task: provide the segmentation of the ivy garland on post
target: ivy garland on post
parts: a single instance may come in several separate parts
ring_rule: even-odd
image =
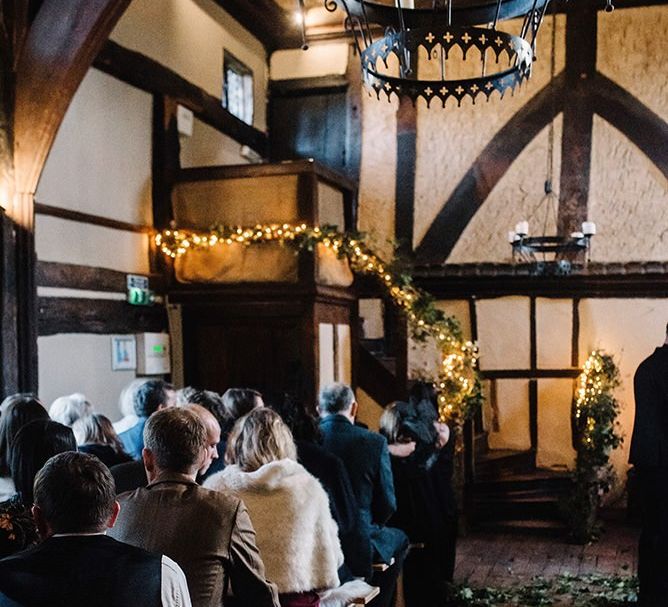
[[[623,439],[619,431],[617,419],[621,407],[614,396],[614,391],[620,384],[619,371],[612,357],[599,349],[590,354],[579,377],[573,404],[573,413],[572,417],[574,444],[576,451],[576,466],[573,475],[574,489],[566,504],[566,511],[569,521],[573,538],[576,542],[586,543],[596,538],[598,531],[597,516],[601,496],[610,491],[614,478],[614,473],[609,460],[610,452],[622,444]]]
[[[415,286],[410,275],[397,269],[396,264],[386,263],[370,248],[363,233],[340,232],[333,226],[312,227],[305,224],[285,224],[257,225],[251,228],[219,226],[207,232],[177,229],[169,229],[155,235],[155,243],[165,255],[173,259],[186,254],[190,250],[237,244],[248,246],[275,243],[313,252],[319,244],[331,250],[340,258],[346,258],[355,273],[375,277],[394,303],[405,313],[412,337],[419,341],[434,339],[440,352],[439,372],[433,379],[438,391],[439,406],[441,421],[460,426],[482,403],[481,387],[477,371],[478,351],[474,343],[464,340],[460,325],[456,318],[446,315],[434,305],[433,297]]]

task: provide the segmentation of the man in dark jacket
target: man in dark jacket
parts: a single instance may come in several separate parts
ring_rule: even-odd
[[[663,346],[655,349],[654,353],[640,364],[634,378],[634,391],[636,407],[629,462],[635,466],[643,506],[642,527],[639,550],[639,575],[640,589],[639,604],[646,606],[664,605],[668,595],[668,326],[667,336]]]
[[[375,571],[370,581],[381,588],[380,594],[373,604],[379,607],[385,607],[393,603],[397,580],[408,548],[408,538],[402,531],[384,526],[396,509],[396,505],[389,452],[386,439],[380,435],[354,425],[358,406],[351,388],[341,383],[335,383],[322,390],[319,399],[320,425],[323,437],[323,446],[342,460],[347,470],[357,503],[357,546],[355,562],[348,563],[354,573],[368,576],[371,563],[390,566],[387,571]]]
[[[52,457],[38,473],[35,481],[33,514],[44,542],[39,545],[0,561],[0,607],[9,607],[42,605],[52,607],[82,607],[92,605],[107,607],[122,605],[129,607],[189,607],[191,603],[184,573],[179,566],[168,558],[114,540],[104,535],[107,528],[113,526],[119,511],[112,478],[106,466],[93,455],[68,451]]]
[[[225,594],[229,584],[237,604],[258,607],[279,607],[276,587],[265,579],[264,565],[255,542],[255,534],[245,506],[237,497],[200,487],[195,479],[205,460],[208,447],[206,428],[196,413],[185,408],[172,407],[156,412],[148,419],[144,432],[145,445],[143,457],[149,482],[148,486],[117,496],[122,508],[117,523],[110,535],[119,540],[145,549],[165,553],[184,569],[194,607],[218,607],[225,602]]]

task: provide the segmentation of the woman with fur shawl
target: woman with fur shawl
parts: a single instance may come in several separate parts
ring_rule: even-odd
[[[226,453],[227,468],[205,480],[204,487],[236,493],[247,506],[256,534],[257,543],[265,565],[268,578],[278,586],[282,607],[299,607],[320,605],[318,591],[339,587],[337,571],[343,562],[336,524],[331,516],[328,497],[320,483],[297,462],[295,445],[290,432],[277,413],[269,409],[258,408],[239,420],[230,435]]]

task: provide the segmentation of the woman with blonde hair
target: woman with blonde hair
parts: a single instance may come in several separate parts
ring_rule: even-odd
[[[297,462],[296,449],[291,432],[276,412],[266,408],[257,408],[238,420],[229,437],[226,453],[227,468],[205,480],[204,486],[214,490],[230,491],[238,495],[246,505],[256,533],[257,543],[265,565],[268,578],[277,585],[282,607],[309,607],[321,604],[318,592],[340,586],[337,571],[343,562],[343,556],[339,542],[336,524],[331,516],[328,497],[321,484]]]
[[[94,455],[110,468],[118,464],[131,461],[131,457],[124,451],[123,446],[109,419],[102,414],[91,414],[78,419],[72,427],[79,451]]]

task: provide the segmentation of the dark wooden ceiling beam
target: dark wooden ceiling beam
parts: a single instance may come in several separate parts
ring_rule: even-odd
[[[191,110],[199,119],[242,144],[247,145],[263,156],[267,155],[268,140],[266,134],[242,121],[223,108],[220,100],[156,61],[138,52],[130,50],[112,41],[108,41],[101,50],[94,62],[94,67],[135,87],[153,94],[168,96],[181,105]]]
[[[291,14],[281,8],[272,0],[215,0],[219,5],[245,28],[258,38],[269,54],[275,50],[285,48],[299,48],[302,42],[300,31]]]

